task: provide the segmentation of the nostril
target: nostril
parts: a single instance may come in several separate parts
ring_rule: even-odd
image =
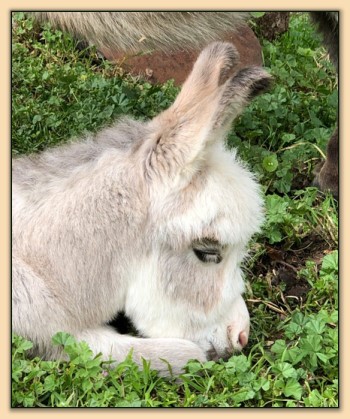
[[[240,332],[239,337],[239,342],[242,347],[242,348],[246,346],[248,342],[248,336],[246,332],[245,331],[241,331],[243,332]]]

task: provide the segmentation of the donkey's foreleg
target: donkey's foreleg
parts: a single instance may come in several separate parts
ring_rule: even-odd
[[[94,354],[102,353],[103,360],[112,360],[118,363],[123,361],[132,349],[132,359],[142,367],[142,358],[151,362],[151,368],[157,370],[162,376],[169,376],[170,374],[168,363],[170,364],[172,373],[175,375],[181,374],[186,363],[191,359],[196,359],[203,362],[206,360],[205,353],[194,343],[188,340],[175,338],[139,338],[126,335],[121,335],[117,333],[111,327],[103,327],[84,331],[75,335],[77,340],[87,342]]]

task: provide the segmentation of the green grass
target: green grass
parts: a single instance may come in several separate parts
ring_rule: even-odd
[[[238,120],[228,137],[228,145],[237,147],[240,156],[257,175],[266,195],[266,222],[260,235],[252,239],[250,254],[244,265],[247,281],[246,299],[252,322],[250,341],[243,353],[233,356],[226,362],[189,363],[180,380],[159,378],[146,362],[140,371],[129,359],[112,370],[97,357],[93,357],[87,346],[62,333],[54,336],[54,343],[63,346],[70,358],[69,362],[49,362],[27,356],[32,343],[13,335],[12,370],[12,406],[154,406],[199,407],[203,406],[252,407],[337,407],[338,400],[338,207],[333,198],[310,187],[313,169],[324,153],[326,143],[336,123],[337,94],[335,73],[305,14],[293,14],[289,32],[273,43],[262,41],[264,64],[274,76],[275,82],[273,90],[255,100]],[[171,81],[155,86],[122,73],[120,69],[100,59],[93,48],[78,52],[72,38],[48,27],[38,28],[22,12],[13,15],[12,112],[12,155],[36,152],[61,143],[86,131],[95,131],[120,115],[130,114],[137,118],[151,118],[172,103],[178,91]]]

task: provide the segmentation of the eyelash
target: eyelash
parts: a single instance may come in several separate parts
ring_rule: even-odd
[[[221,262],[222,260],[222,256],[218,251],[209,249],[205,251],[200,250],[195,248],[192,249],[199,260],[205,263],[209,263],[212,262],[217,264]]]

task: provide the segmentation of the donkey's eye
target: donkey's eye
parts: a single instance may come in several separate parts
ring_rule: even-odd
[[[192,244],[193,251],[199,260],[206,263],[212,262],[213,263],[219,263],[223,260],[222,253],[223,248],[218,241],[210,238],[202,238],[204,239],[194,241]]]
[[[217,264],[221,262],[222,261],[222,257],[220,253],[218,251],[214,250],[207,249],[205,250],[201,250],[194,248],[193,249],[193,250],[198,259],[206,263],[212,262]]]

